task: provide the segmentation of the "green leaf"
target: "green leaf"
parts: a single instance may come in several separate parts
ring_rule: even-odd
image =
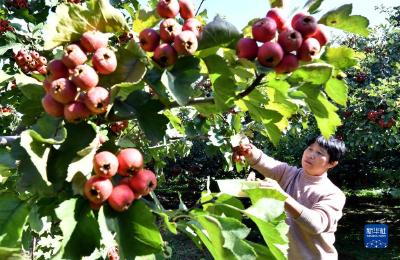
[[[358,58],[356,53],[353,49],[343,46],[335,48],[328,48],[324,56],[324,59],[330,64],[331,64],[337,68],[337,69],[344,70],[356,65],[358,62]]]
[[[27,203],[21,200],[16,196],[10,193],[6,192],[0,194],[0,245],[6,247],[17,247],[20,245],[23,228],[28,216],[29,212],[29,207]]]
[[[170,110],[166,110],[165,109],[164,114],[169,120],[171,124],[180,134],[184,134],[185,133],[185,129],[183,124],[180,118],[172,113]]]
[[[30,157],[31,161],[41,176],[45,183],[49,186],[51,185],[50,181],[48,180],[46,168],[47,168],[47,163],[50,151],[50,147],[46,145],[35,137],[39,136],[35,131],[31,130],[26,130],[20,134],[21,138],[20,144],[23,147]]]
[[[182,71],[178,73],[174,74],[166,70],[165,70],[161,78],[161,81],[165,87],[176,101],[177,101],[179,105],[183,106],[187,104],[195,92],[192,85],[197,81],[200,75],[197,71],[190,70]]]
[[[237,28],[232,24],[224,20],[219,16],[217,15],[212,22],[209,23],[204,27],[201,40],[200,41],[198,50],[206,49],[212,47],[218,46],[221,47],[225,47],[229,48],[234,49],[237,42],[241,37],[241,35]]]
[[[59,144],[65,141],[67,134],[66,128],[61,125],[63,120],[56,118],[52,117],[48,115],[44,115],[43,117],[39,118],[35,125],[33,125],[31,129],[35,131],[30,134],[39,142],[50,144]]]
[[[99,138],[97,135],[93,140],[89,145],[89,146],[77,152],[77,155],[69,165],[68,168],[66,181],[71,182],[74,177],[77,173],[81,173],[87,177],[90,177],[91,174],[93,169],[93,159],[99,147]]]
[[[263,220],[269,222],[273,221],[281,216],[284,211],[284,202],[287,197],[276,190],[272,189],[264,188],[259,188],[255,189],[249,189],[245,191],[249,196],[252,202],[252,206],[246,209],[246,213]]]
[[[13,49],[13,50],[17,49],[21,49],[25,46],[23,44],[19,43],[12,43],[8,44],[5,45],[1,46],[0,47],[0,56],[5,54],[8,50]],[[1,79],[1,75],[0,78],[0,82],[2,82]]]
[[[238,209],[242,210],[245,208],[240,200],[236,198],[226,194],[221,194],[223,195],[218,196],[214,203],[207,203],[202,206],[204,210],[209,212],[214,215],[222,216],[222,215],[239,220],[240,222],[242,219],[242,214],[238,211],[224,205],[229,205],[233,206]]]
[[[66,139],[57,150],[55,149],[52,150],[49,157],[49,162],[52,162],[47,165],[48,178],[51,182],[59,188],[63,185],[64,182],[67,178],[69,168],[71,163],[78,158],[82,158],[93,149],[93,141],[96,137],[96,131],[92,125],[86,122],[82,122],[78,124],[66,124],[65,126],[68,134]],[[89,167],[85,166],[85,170]]]
[[[138,44],[133,41],[129,41],[129,44],[122,46],[124,47],[119,48],[116,54],[118,65],[115,71],[108,75],[100,77],[99,85],[106,87],[111,87],[115,85],[128,82],[137,84],[143,78],[146,73],[146,67],[142,60],[146,59],[145,58],[145,54]]]
[[[13,77],[13,75],[9,75],[2,70],[0,70],[0,83],[2,83],[9,80]]]
[[[108,228],[111,230],[116,232],[116,240],[118,241],[121,259],[133,259],[137,256],[147,255],[159,252],[161,251],[163,244],[162,238],[159,230],[155,222],[155,217],[142,200],[135,200],[128,210],[121,213],[114,212],[110,209],[105,212],[106,219]]]
[[[319,84],[323,84],[329,80],[332,74],[333,68],[331,65],[322,63],[313,63],[315,64],[310,64],[299,67],[296,71],[293,72],[289,79],[289,81],[294,82],[306,82],[318,85]]]
[[[137,12],[136,12],[134,17],[133,18],[133,23],[132,27],[135,32],[139,33],[143,30],[147,28],[152,28],[156,26],[160,21],[160,19],[158,15],[157,14],[155,9],[148,11],[141,9]]]
[[[274,259],[274,255],[272,254],[270,249],[267,247],[263,245],[249,241],[247,241],[253,248],[256,251],[257,257],[256,259],[259,260],[270,259]]]
[[[283,7],[284,3],[284,0],[269,0],[269,1],[271,8],[276,7]]]
[[[308,8],[308,12],[311,14],[317,13],[318,11],[318,9],[321,5],[324,0],[308,0],[306,4],[305,3],[304,8]]]
[[[125,32],[129,31],[129,28],[122,13],[116,9],[106,0],[88,0],[86,6],[75,4],[62,4],[58,6],[55,13],[50,15],[43,30],[43,35],[46,35],[45,40],[44,48],[48,50],[63,44],[77,41],[85,31],[92,30],[97,30],[103,32],[110,32],[112,33]]]
[[[0,259],[7,260],[26,260],[26,258],[21,255],[21,250],[22,249],[18,248],[0,247]]]
[[[342,124],[340,119],[336,112],[338,109],[331,103],[327,99],[320,91],[319,88],[315,88],[315,86],[311,85],[304,85],[299,89],[307,95],[305,101],[310,109],[313,113],[316,119],[319,130],[320,129],[321,133],[324,137],[328,139],[331,135],[335,133],[337,127]]]
[[[120,118],[129,119],[136,118],[138,121],[141,128],[144,132],[150,141],[157,142],[163,140],[164,135],[167,128],[168,118],[164,115],[159,113],[165,106],[157,100],[152,100],[149,94],[143,91],[135,91],[127,97],[124,103],[118,100],[114,103],[115,115]]]
[[[48,186],[38,171],[35,165],[33,164],[29,155],[23,147],[21,147],[19,143],[15,142],[12,147],[12,155],[14,159],[19,161],[18,167],[18,171],[21,177],[19,179],[17,183],[16,190],[19,192],[24,193],[28,191],[32,193],[38,194],[44,196],[48,196],[53,195],[53,191],[52,186]]]
[[[261,133],[269,138],[274,144],[278,143],[281,136],[281,132],[279,128],[275,125],[283,119],[282,114],[281,114],[275,110],[265,109],[264,104],[266,101],[264,96],[257,90],[253,90],[250,94],[241,100],[240,100],[235,103],[244,111],[248,111],[252,119],[259,123],[263,124],[264,128]]]
[[[321,17],[318,23],[321,23],[331,27],[343,30],[349,32],[362,35],[363,36],[368,36],[369,32],[368,31],[369,20],[363,16],[357,15],[350,15],[352,11],[352,4],[346,4],[334,10],[327,13]]]
[[[272,189],[252,189],[245,191],[248,193],[253,205],[245,210],[245,214],[255,222],[269,248],[276,259],[287,259],[288,239],[286,235],[288,231],[288,227],[285,222],[284,201],[286,197],[276,190]]]
[[[220,222],[221,231],[224,241],[223,247],[229,249],[237,259],[256,259],[256,253],[252,247],[244,240],[248,235],[250,233],[250,229],[240,222],[239,220],[227,217],[213,216]]]
[[[154,90],[158,97],[160,101],[161,102],[167,106],[170,104],[169,96],[167,92],[165,87],[161,81],[161,76],[163,75],[164,71],[162,71],[156,68],[152,68],[154,69],[148,71],[145,76],[144,81]]]
[[[8,177],[11,173],[11,169],[15,169],[16,167],[15,159],[11,156],[10,150],[9,150],[5,147],[1,147],[0,145],[0,179],[1,181],[1,176],[6,177]]]
[[[44,90],[42,86],[42,83],[35,79],[31,77],[27,76],[23,74],[17,74],[15,75],[14,75],[18,89],[22,92],[24,96],[31,100],[39,100],[39,102],[44,95]]]
[[[225,60],[221,57],[217,55],[212,55],[204,58],[209,74],[211,81],[215,97],[215,104],[217,108],[223,111],[233,106],[233,104],[235,97],[236,85],[232,77],[233,77],[230,70],[228,65]]]
[[[343,79],[339,79],[335,76],[334,75],[325,85],[325,91],[329,97],[337,103],[343,106],[346,106],[346,104],[348,96],[348,87],[344,80]]]
[[[100,233],[97,221],[92,211],[89,206],[89,201],[82,199],[77,199],[73,198],[62,203],[60,205],[55,211],[56,215],[61,221],[59,225],[63,235],[62,245],[54,259],[80,259],[84,256],[89,256],[100,244]]]

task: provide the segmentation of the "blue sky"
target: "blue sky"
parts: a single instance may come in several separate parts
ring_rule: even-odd
[[[238,29],[242,29],[247,23],[251,19],[259,17],[264,17],[269,8],[269,0],[205,0],[201,8],[202,10],[206,7],[210,21],[217,13],[225,17],[230,22],[234,24]],[[385,21],[385,17],[377,11],[374,10],[374,7],[379,5],[390,6],[396,6],[400,5],[400,0],[341,0],[325,0],[322,4],[320,9],[323,11],[316,15],[317,19],[321,15],[344,4],[353,3],[353,14],[358,14],[367,17],[370,21],[370,25],[374,26],[384,22]],[[306,0],[287,0],[289,13],[294,8],[303,6]],[[194,0],[197,9],[201,1],[202,0]]]

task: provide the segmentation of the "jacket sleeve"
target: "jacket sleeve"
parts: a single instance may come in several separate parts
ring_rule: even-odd
[[[260,149],[253,147],[254,151],[253,158],[249,158],[248,161],[251,167],[256,170],[264,176],[276,180],[284,190],[285,190],[288,185],[298,172],[298,168],[296,167],[290,166],[286,163],[278,161],[262,152]]]
[[[345,195],[339,190],[335,195],[335,193],[328,195],[324,198],[315,204],[310,209],[305,207],[299,217],[293,220],[298,223],[308,232],[312,234],[319,234],[323,232],[336,231],[338,221],[342,216],[342,212],[345,202]]]

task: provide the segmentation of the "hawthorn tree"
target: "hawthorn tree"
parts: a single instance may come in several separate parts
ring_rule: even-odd
[[[322,134],[328,138],[342,124],[336,104],[346,106],[348,88],[342,71],[356,64],[358,57],[354,51],[346,47],[328,45],[324,25],[367,36],[368,19],[350,14],[353,6],[345,5],[322,15],[318,22],[314,17],[322,1],[307,1],[303,9],[309,13],[299,13],[290,20],[280,14],[281,1],[270,1],[272,8],[265,18],[252,20],[241,32],[230,23],[217,16],[207,24],[204,11],[197,16],[191,1],[150,1],[146,9],[137,1],[66,1],[38,1],[2,1],[1,45],[2,69],[0,76],[2,101],[12,106],[17,122],[17,128],[4,127],[3,133],[19,135],[3,137],[1,150],[0,235],[0,256],[17,258],[22,252],[31,250],[30,255],[53,259],[112,258],[119,254],[122,259],[133,259],[138,256],[162,256],[168,251],[156,222],[173,234],[184,233],[200,248],[206,247],[214,258],[285,259],[288,245],[282,194],[272,190],[246,189],[252,204],[247,208],[235,197],[206,189],[197,203],[189,209],[182,202],[176,210],[166,210],[159,202],[153,190],[157,184],[162,186],[164,159],[187,154],[194,138],[203,138],[224,156],[227,169],[242,169],[242,165],[232,163],[232,149],[241,134],[261,133],[277,144],[283,132],[290,130],[292,121],[300,122],[313,115]],[[247,239],[250,229],[241,222],[245,218],[255,223],[264,241],[257,244]],[[115,135],[128,126],[129,135]],[[52,241],[51,245],[38,242]],[[274,41],[277,30],[280,36]],[[179,12],[181,18],[174,20]]]

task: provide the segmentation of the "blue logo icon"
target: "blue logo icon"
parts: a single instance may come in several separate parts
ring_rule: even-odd
[[[385,224],[366,224],[364,228],[364,242],[365,248],[387,248],[388,246],[388,226]]]

